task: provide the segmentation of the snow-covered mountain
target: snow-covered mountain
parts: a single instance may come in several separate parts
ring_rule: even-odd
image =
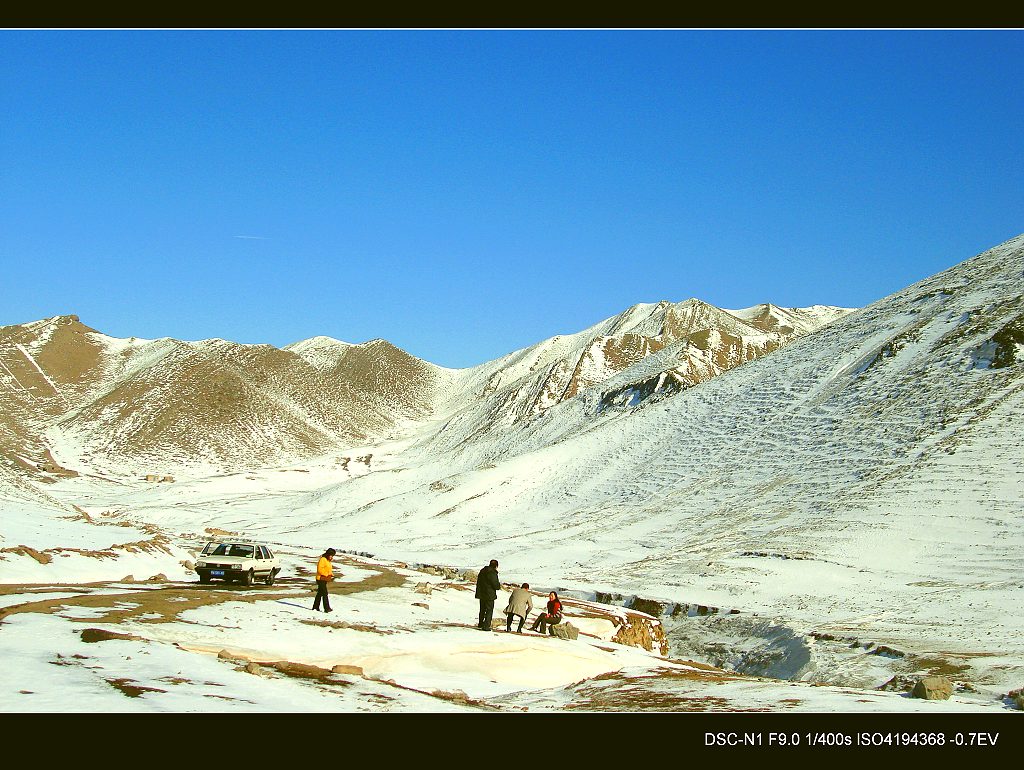
[[[19,450],[22,465],[46,463],[46,450],[69,471],[50,470],[47,497],[95,516],[199,536],[205,526],[241,531],[298,547],[327,543],[406,561],[474,566],[497,557],[511,578],[577,592],[640,596],[671,611],[698,606],[740,611],[665,620],[675,651],[739,669],[779,672],[797,678],[877,686],[895,671],[954,670],[980,691],[1004,692],[1024,674],[1024,624],[1018,611],[1024,563],[1024,451],[1020,437],[1024,393],[1024,235],[861,309],[756,307],[729,312],[695,301],[637,306],[574,335],[559,336],[472,369],[451,371],[419,362],[381,342],[355,346],[320,337],[281,350],[213,341],[199,343],[111,341],[64,318],[0,330],[0,358],[22,390],[7,382],[3,442]],[[100,349],[94,358],[77,353],[63,374],[43,340],[53,326]],[[156,461],[183,471],[174,484],[149,484],[130,477]],[[24,493],[40,488],[35,477],[11,465]],[[325,393],[345,393],[336,403],[305,406]],[[168,403],[150,404],[143,395],[156,390]],[[282,434],[258,430],[272,416]],[[200,439],[223,453],[196,451]],[[211,469],[182,461],[201,457]]]
[[[61,316],[25,325],[0,328],[0,395],[4,416],[0,444],[4,457],[27,470],[66,474],[65,463],[86,470],[122,468],[172,470],[184,465],[214,469],[249,464],[270,464],[318,455],[337,447],[383,436],[404,420],[422,417],[431,404],[441,371],[380,340],[354,346],[318,338],[282,351],[268,345],[244,345],[215,339],[196,342],[110,338],[84,325],[74,316]]]
[[[291,496],[311,529],[342,542],[403,557],[475,563],[500,553],[522,570],[564,586],[576,585],[778,616],[806,633],[877,638],[973,668],[980,679],[1019,676],[1024,630],[1018,608],[1024,563],[1024,449],[1019,435],[1024,402],[1024,238],[1019,237],[826,326],[778,351],[692,388],[660,390],[647,384],[670,371],[653,355],[644,360],[648,379],[637,380],[636,366],[530,419],[482,435],[475,411],[458,412],[416,445],[380,446],[375,455],[382,471]],[[235,526],[275,529],[265,502],[255,495],[231,510]]]
[[[355,345],[320,336],[278,349],[268,345],[244,345],[217,339],[201,341],[114,339],[84,325],[74,315],[0,328],[0,398],[6,418],[0,426],[0,452],[24,470],[52,475],[99,469],[172,470],[226,470],[278,464],[321,456],[330,451],[409,434],[413,425],[451,409],[472,408],[491,428],[530,417],[658,354],[658,362],[692,384],[770,351],[848,311],[835,308],[781,310],[767,305],[732,315],[693,299],[685,303],[638,306],[578,334],[557,338],[470,370],[449,370],[421,361],[381,339]]]

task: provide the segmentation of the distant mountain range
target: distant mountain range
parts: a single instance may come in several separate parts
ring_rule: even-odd
[[[136,467],[231,469],[285,463],[401,435],[413,424],[467,408],[482,417],[481,430],[527,419],[623,374],[647,377],[652,368],[665,373],[676,387],[693,385],[770,352],[851,311],[823,306],[793,310],[764,305],[730,313],[694,299],[676,304],[637,305],[580,333],[553,338],[478,367],[453,371],[420,360],[381,339],[355,345],[320,336],[278,349],[269,345],[245,345],[217,339],[194,342],[111,338],[81,323],[74,315],[0,328],[0,450],[10,465],[42,479],[76,470]]]

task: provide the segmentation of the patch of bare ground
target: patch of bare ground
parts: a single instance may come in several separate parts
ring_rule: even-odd
[[[204,528],[204,532],[210,535],[215,536],[238,536],[239,533],[229,531],[214,527],[210,527],[205,529]]]
[[[490,711],[497,711],[502,710],[500,706],[483,700],[471,698],[461,691],[452,691],[436,690],[428,691],[400,684],[392,679],[385,679],[374,677],[366,677],[373,680],[397,689],[418,693],[434,697],[471,708]]]
[[[194,684],[193,680],[181,677],[175,676],[166,676],[165,677],[161,677],[157,680],[173,685],[188,684]]]
[[[95,643],[103,641],[117,640],[134,641],[146,641],[142,638],[131,634],[125,634],[97,628],[89,628],[81,630],[81,638],[84,643]]]
[[[382,704],[394,702],[397,699],[378,693],[359,693],[360,697],[368,699]]]
[[[151,553],[156,552],[171,553],[170,542],[166,536],[157,535],[151,539],[111,545],[109,548],[98,550],[64,547],[51,548],[41,551],[22,545],[0,549],[0,553],[11,553],[30,557],[41,564],[50,564],[53,560],[52,554],[74,554],[91,558],[117,558],[125,553]],[[139,528],[150,530],[144,526]]]
[[[729,701],[723,698],[712,696],[690,696],[649,690],[637,687],[626,688],[604,689],[593,691],[582,689],[577,692],[578,700],[565,705],[563,709],[568,711],[615,712],[697,712],[742,710],[749,711],[763,711],[768,709],[735,709]]]
[[[205,693],[203,697],[222,700],[233,702],[243,702],[252,704],[255,702],[250,700],[237,698],[229,696],[215,694]]]
[[[40,564],[48,564],[52,561],[52,557],[48,554],[24,545],[0,549],[0,553],[12,553],[18,555],[28,556],[32,558]]]
[[[255,661],[260,667],[272,669],[283,675],[295,678],[317,681],[321,683],[339,686],[347,686],[351,683],[344,680],[336,679],[332,670],[309,664],[279,660],[277,661]]]
[[[134,683],[134,680],[123,678],[117,678],[113,679],[106,679],[107,683],[120,691],[128,697],[136,698],[147,692],[165,693],[167,691],[158,688],[148,687]]]
[[[609,672],[584,681],[573,687],[574,701],[562,707],[568,710],[586,711],[685,712],[718,711],[765,711],[771,709],[761,708],[737,709],[734,704],[723,698],[707,695],[697,695],[686,691],[672,692],[674,688],[686,683],[718,683],[741,678],[716,669],[702,667],[696,670],[678,669],[658,669],[651,675],[627,676],[619,672]]]
[[[363,569],[375,570],[375,574],[357,583],[331,583],[330,593],[343,595],[394,587],[399,587],[405,584],[406,578],[390,569],[346,560],[341,561]],[[309,590],[315,590],[315,586]]]
[[[334,629],[343,629],[387,635],[395,633],[392,629],[382,629],[370,624],[356,623],[351,623],[344,621],[331,621],[303,619],[299,621],[303,624]]]
[[[429,693],[429,694],[436,698],[463,705],[473,706],[487,709],[495,707],[483,700],[471,698],[464,692],[460,690],[451,691],[439,690],[435,690]]]
[[[940,657],[922,656],[912,656],[911,661],[915,667],[931,676],[944,676],[948,678],[953,678],[960,677],[970,671],[971,665],[955,663],[945,658]],[[957,657],[968,657],[957,654]]]
[[[0,622],[9,615],[25,612],[51,614],[67,607],[80,607],[101,610],[105,613],[94,620],[100,623],[120,623],[128,621],[143,623],[165,623],[175,621],[187,610],[228,602],[258,602],[299,596],[305,593],[298,585],[277,590],[268,590],[258,587],[250,587],[190,584],[184,585],[178,584],[140,590],[126,590],[117,594],[85,594],[76,597],[31,601],[16,605],[0,608]],[[331,594],[344,595],[404,585],[406,579],[388,568],[360,564],[360,568],[375,570],[374,574],[358,582],[333,584]],[[131,601],[131,606],[110,607],[114,601]],[[25,591],[26,586],[12,586],[10,593]],[[312,587],[302,583],[305,588],[312,592]],[[92,588],[108,584],[90,584]],[[30,588],[37,588],[39,584],[34,584]]]
[[[99,583],[79,584],[64,584],[55,583],[51,584],[0,584],[0,596],[23,594],[47,593],[60,592],[85,593],[104,584]]]

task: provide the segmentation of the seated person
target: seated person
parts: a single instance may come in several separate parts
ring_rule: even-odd
[[[547,603],[546,612],[540,614],[531,629],[542,634],[547,633],[552,636],[553,634],[549,627],[558,624],[562,619],[562,606],[560,601],[556,592],[553,591],[549,593],[549,600]]]

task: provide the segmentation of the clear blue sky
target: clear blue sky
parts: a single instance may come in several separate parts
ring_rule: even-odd
[[[222,338],[280,345],[322,333],[355,343],[380,336],[427,360],[450,366],[473,365],[555,334],[577,331],[636,303],[697,297],[721,306],[830,304],[860,307],[1024,231],[1024,32],[104,32],[6,31],[0,39],[0,325],[71,313],[111,336]]]

